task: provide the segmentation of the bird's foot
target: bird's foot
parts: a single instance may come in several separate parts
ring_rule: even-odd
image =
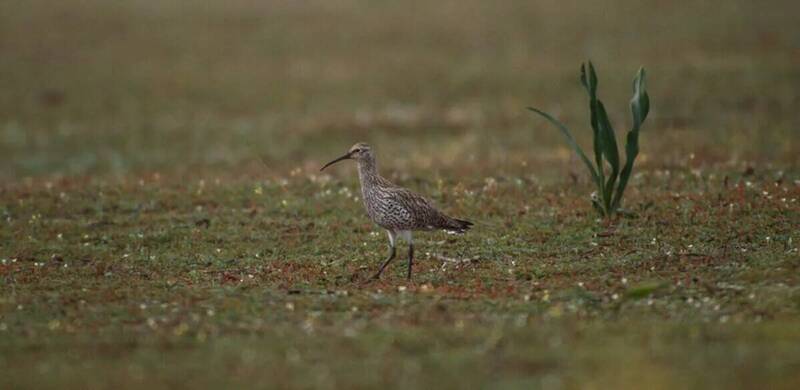
[[[359,283],[360,286],[364,286],[373,283],[371,282],[379,281],[380,279],[380,274],[376,274],[372,276],[363,280]]]

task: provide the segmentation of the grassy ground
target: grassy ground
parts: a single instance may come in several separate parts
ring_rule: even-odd
[[[589,5],[576,2],[318,2],[108,2],[94,0],[77,2],[4,2],[0,11],[0,265],[0,388],[276,387],[619,388],[796,388],[800,383],[800,147],[796,109],[800,99],[800,28],[793,20],[794,2],[776,1],[770,6],[735,0],[724,7],[626,1]],[[642,155],[624,205],[636,216],[611,222],[597,220],[588,202],[591,185],[555,130],[523,110],[534,103],[578,128],[580,141],[587,145],[586,103],[577,80],[577,65],[589,56],[600,69],[600,91],[620,132],[628,123],[629,82],[639,64],[648,67],[653,110],[642,135]],[[386,238],[363,214],[353,168],[344,165],[320,175],[318,167],[361,139],[373,144],[386,177],[431,196],[450,213],[478,222],[463,238],[436,233],[417,234],[417,266],[412,284],[403,279],[404,264],[399,260],[379,283],[361,284],[385,256]]]

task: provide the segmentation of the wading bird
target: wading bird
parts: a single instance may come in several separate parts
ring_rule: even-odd
[[[389,255],[373,278],[378,279],[384,270],[395,257],[396,253],[396,240],[399,236],[408,243],[408,263],[407,278],[411,280],[414,248],[412,238],[412,232],[416,230],[444,230],[452,233],[461,234],[467,231],[473,224],[468,221],[450,217],[435,208],[430,200],[407,189],[395,185],[379,175],[377,169],[375,156],[370,146],[364,143],[357,143],[351,147],[346,154],[322,166],[321,171],[331,165],[343,160],[351,159],[357,162],[359,177],[364,205],[369,216],[372,221],[387,231],[389,240]]]

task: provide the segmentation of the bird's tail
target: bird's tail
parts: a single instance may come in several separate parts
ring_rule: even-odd
[[[457,219],[448,217],[447,222],[443,229],[448,232],[458,234],[462,234],[469,230],[473,224],[472,222],[465,220]]]

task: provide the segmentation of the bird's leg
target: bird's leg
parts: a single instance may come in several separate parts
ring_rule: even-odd
[[[371,278],[374,279],[379,279],[381,275],[384,270],[388,265],[395,257],[396,253],[396,250],[394,246],[390,246],[390,252],[388,257],[385,261],[381,266],[377,273]]]
[[[408,256],[408,265],[407,278],[410,282],[412,273],[413,258],[414,248],[412,243],[409,243]]]
[[[388,235],[390,243],[389,247],[390,251],[388,257],[381,266],[379,270],[371,279],[379,279],[381,275],[384,270],[388,265],[396,256],[395,237],[395,233],[387,230]]]

